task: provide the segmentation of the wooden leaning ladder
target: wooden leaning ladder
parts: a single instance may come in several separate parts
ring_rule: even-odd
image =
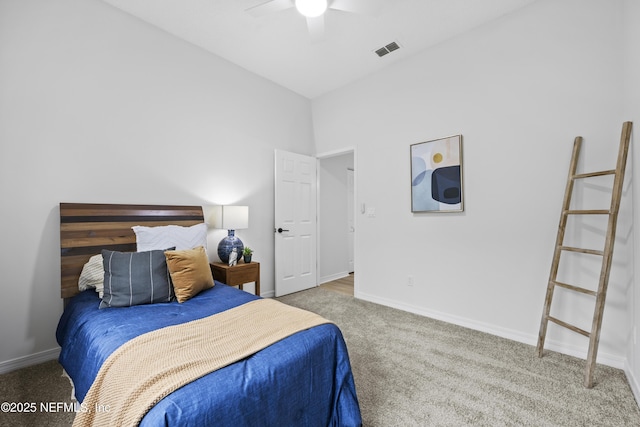
[[[576,174],[577,165],[582,141],[582,137],[575,138],[567,183],[563,203],[554,253],[544,305],[537,346],[538,356],[542,358],[548,322],[551,321],[559,325],[589,338],[589,346],[586,364],[584,386],[590,389],[593,385],[593,375],[595,366],[609,277],[611,269],[617,222],[632,126],[631,121],[623,124],[616,169],[590,173]],[[554,291],[556,286],[595,297],[595,305],[591,331],[589,332],[551,316],[550,311]],[[562,251],[568,251],[603,256],[597,292],[557,281],[557,275]],[[569,215],[608,215],[608,223],[603,251],[571,247],[563,245],[565,229]],[[610,208],[606,210],[570,210],[570,204],[575,180],[605,175],[614,175],[614,180]]]

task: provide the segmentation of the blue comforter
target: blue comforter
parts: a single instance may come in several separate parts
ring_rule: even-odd
[[[360,426],[361,418],[347,350],[340,331],[334,324],[325,324],[297,333],[262,350],[247,358],[200,378],[168,395],[147,413],[140,426]],[[128,340],[149,331],[202,318],[248,302],[258,297],[217,282],[216,286],[181,304],[177,302],[98,310],[99,298],[94,290],[85,291],[73,298],[66,308],[60,320],[56,334],[58,342],[62,348],[59,361],[74,382],[76,398],[82,402],[102,364],[111,353]],[[239,329],[252,325],[238,325]]]

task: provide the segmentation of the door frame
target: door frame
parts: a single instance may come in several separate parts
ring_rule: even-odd
[[[347,229],[349,263],[347,263],[348,267],[348,274],[355,273],[354,257],[355,253],[355,220],[356,216],[355,195],[355,168],[353,164],[352,167],[347,169],[347,219],[348,231]]]
[[[357,151],[355,146],[351,146],[326,152],[319,153],[315,156],[317,160],[318,164],[316,169],[318,190],[316,195],[317,199],[316,207],[317,211],[317,236],[320,236],[320,225],[321,221],[320,214],[320,193],[322,184],[320,178],[320,160],[349,154],[353,154],[354,180],[354,205],[356,212],[358,211],[357,204],[358,197],[357,188],[357,176],[358,172]],[[354,215],[354,226],[355,230],[354,237],[354,272],[357,271],[357,255],[358,241],[357,237],[358,223],[358,215]],[[321,260],[320,241],[318,237],[316,244],[317,245],[316,252],[317,256],[316,263],[316,277],[317,285],[319,285],[319,276]],[[358,275],[354,274],[354,296],[357,298],[359,286]]]

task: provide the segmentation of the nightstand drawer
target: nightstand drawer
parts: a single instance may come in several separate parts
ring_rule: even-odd
[[[239,263],[234,266],[229,266],[228,264],[217,262],[219,263],[211,263],[211,268],[214,279],[230,286],[238,286],[242,291],[244,283],[255,282],[255,291],[256,295],[260,295],[260,265],[258,262],[244,263]]]
[[[236,284],[240,284],[245,283],[252,282],[256,280],[256,276],[258,272],[258,265],[247,264],[245,268],[230,268],[227,272],[226,277],[228,282]]]

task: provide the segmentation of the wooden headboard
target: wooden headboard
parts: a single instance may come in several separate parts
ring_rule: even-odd
[[[131,228],[136,225],[159,226],[172,224],[186,226],[195,225],[204,221],[202,206],[139,205],[60,203],[60,210],[61,282],[61,298],[70,298],[78,293],[78,280],[83,267],[91,256],[101,253],[102,249],[121,251],[136,251],[136,241],[135,234]]]

